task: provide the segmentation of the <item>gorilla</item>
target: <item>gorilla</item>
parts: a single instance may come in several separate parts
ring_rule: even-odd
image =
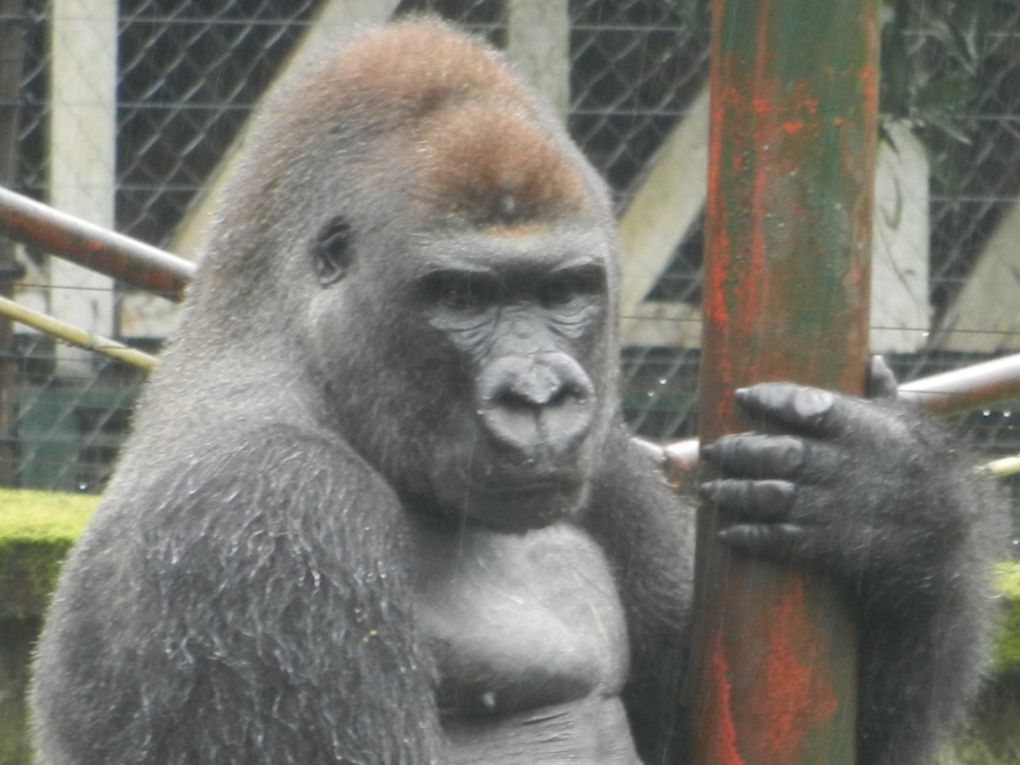
[[[557,121],[490,47],[431,18],[418,18],[350,35],[295,77],[266,109],[222,202],[177,332],[147,388],[131,436],[103,503],[64,568],[37,652],[32,693],[34,734],[41,765],[272,765],[326,763],[682,763],[688,714],[682,702],[691,602],[693,512],[624,429],[617,401],[617,248],[608,190]],[[738,398],[769,433],[730,435],[705,450],[724,476],[704,489],[718,505],[734,553],[793,560],[835,580],[861,624],[859,760],[870,765],[917,764],[972,697],[981,673],[989,606],[984,571],[994,548],[993,503],[954,441],[904,406],[774,383],[748,388]]]

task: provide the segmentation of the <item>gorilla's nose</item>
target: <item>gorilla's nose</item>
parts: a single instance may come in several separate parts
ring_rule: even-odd
[[[520,453],[524,458],[557,460],[570,454],[581,444],[591,428],[595,409],[594,389],[589,377],[575,360],[566,354],[554,353],[532,356],[515,356],[503,357],[489,364],[483,372],[478,386],[479,412],[484,427],[497,442]]]

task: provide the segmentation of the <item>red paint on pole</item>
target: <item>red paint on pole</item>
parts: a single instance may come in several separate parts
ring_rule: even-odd
[[[829,642],[815,632],[806,616],[803,583],[798,579],[792,582],[777,604],[763,616],[773,627],[769,632],[762,686],[753,698],[752,713],[758,717],[765,732],[759,762],[763,765],[788,765],[801,756],[804,741],[803,732],[827,723],[839,708],[829,675],[825,670],[825,657],[829,650]],[[770,625],[762,624],[759,629],[767,630]]]
[[[746,765],[736,746],[736,728],[730,713],[732,697],[732,687],[729,680],[727,659],[721,641],[717,641],[711,655],[711,666],[713,677],[712,687],[718,694],[716,702],[720,711],[719,723],[707,730],[712,737],[703,746],[710,752],[709,760],[719,765]]]
[[[866,369],[868,254],[875,129],[877,6],[876,0],[790,0],[739,4],[714,2],[711,116],[705,259],[705,292],[700,415],[702,441],[755,426],[734,409],[733,389],[759,381],[785,379],[859,394]],[[715,510],[707,505],[699,513],[691,699],[695,719],[694,750],[685,765],[848,765],[853,762],[856,685],[855,629],[844,604],[820,574],[733,555],[718,539]]]

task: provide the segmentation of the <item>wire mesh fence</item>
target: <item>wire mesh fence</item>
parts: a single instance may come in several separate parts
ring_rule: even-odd
[[[13,160],[0,168],[0,183],[44,200],[69,199],[81,214],[147,241],[193,256],[186,232],[268,87],[298,53],[327,0],[6,0],[0,22],[0,84],[0,114],[0,146]],[[883,349],[904,381],[1018,349],[1020,338],[1007,318],[1009,297],[1020,303],[1020,260],[1003,246],[1011,226],[1020,226],[1020,12],[1014,3],[890,2],[883,30],[883,141],[901,162],[909,153],[903,135],[922,146],[920,169],[899,167],[890,219],[920,211],[922,254],[895,275],[924,280],[920,320],[897,325],[913,339]],[[708,74],[709,14],[705,0],[562,0],[568,34],[569,101],[565,114],[571,134],[610,183],[623,217],[684,125],[695,125]],[[8,326],[0,331],[0,485],[99,491],[112,468],[142,376],[99,357],[70,353],[46,338]],[[647,290],[625,310],[624,411],[636,432],[660,440],[694,433],[699,350],[695,340],[701,291],[701,220],[696,213],[662,261],[627,260],[624,268],[647,269]],[[105,281],[90,282],[54,267],[44,253],[19,251],[0,242],[0,291],[46,310],[57,311],[65,294],[85,304],[85,316],[108,316],[106,333],[154,351],[172,325],[172,309]],[[424,12],[442,15],[506,46],[515,0],[379,0],[379,16]],[[1020,451],[1020,433],[1009,405],[962,417],[962,425],[991,457]],[[105,66],[111,80],[105,92],[80,92],[82,74]],[[905,194],[907,172],[921,173],[920,196]],[[982,299],[982,284],[996,284],[999,297]],[[645,335],[639,330],[656,321],[666,329]],[[109,212],[92,197],[109,196]],[[62,28],[75,31],[70,43],[60,36]],[[75,119],[69,140],[61,124]]]

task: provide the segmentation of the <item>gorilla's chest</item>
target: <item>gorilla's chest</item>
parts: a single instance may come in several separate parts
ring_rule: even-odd
[[[615,584],[601,549],[579,529],[563,524],[517,536],[474,529],[455,533],[427,532],[420,537],[416,575],[420,600],[420,616],[440,673],[439,702],[445,716],[501,715],[582,699],[592,695],[616,697],[626,679],[628,650],[626,628]]]

